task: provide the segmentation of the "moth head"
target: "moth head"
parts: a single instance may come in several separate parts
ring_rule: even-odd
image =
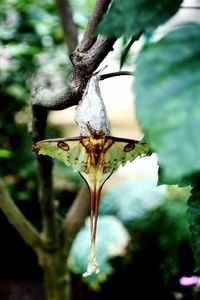
[[[95,139],[104,138],[106,134],[107,133],[102,130],[97,130],[93,129],[89,122],[86,123],[88,124],[86,124],[89,135],[91,135],[91,137]]]
[[[38,154],[40,150],[40,148],[37,144],[37,143],[32,146],[32,151]]]

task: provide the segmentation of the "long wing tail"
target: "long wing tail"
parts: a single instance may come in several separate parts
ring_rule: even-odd
[[[86,182],[88,186],[90,197],[90,213],[91,233],[91,245],[89,261],[88,265],[87,270],[83,275],[84,277],[89,276],[94,272],[98,273],[99,271],[99,267],[96,261],[95,245],[96,237],[97,226],[98,216],[98,212],[100,197],[102,187],[106,180],[112,174],[108,174],[104,180],[99,180],[94,176],[96,175],[90,176],[88,176],[84,173],[80,173],[83,178]]]

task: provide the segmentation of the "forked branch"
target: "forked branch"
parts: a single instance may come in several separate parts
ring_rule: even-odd
[[[116,40],[117,39],[103,36],[94,37],[94,32],[103,15],[106,11],[108,7],[111,0],[97,0],[85,33],[82,40],[79,44],[75,50],[70,56],[72,64],[71,69],[69,73],[69,78],[68,82],[66,86],[63,90],[57,92],[51,91],[38,85],[33,88],[32,97],[32,105],[45,107],[50,110],[61,110],[77,104],[81,99],[84,90],[87,83],[93,72],[97,69],[99,65],[107,55],[111,51],[113,50],[113,46]]]

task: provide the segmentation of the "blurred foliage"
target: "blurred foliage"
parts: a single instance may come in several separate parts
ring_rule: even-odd
[[[181,274],[179,263],[181,254],[180,251],[181,246],[184,242],[189,243],[189,233],[186,215],[186,201],[190,192],[187,188],[183,189],[174,186],[168,187],[157,187],[150,181],[137,180],[135,181],[128,181],[123,183],[106,193],[101,200],[99,210],[100,215],[98,225],[97,243],[96,247],[97,251],[97,260],[100,266],[100,274],[87,278],[87,284],[93,289],[99,288],[101,283],[110,275],[112,255],[108,252],[109,246],[117,234],[119,238],[116,243],[119,243],[122,237],[115,226],[116,220],[123,229],[124,233],[129,232],[130,237],[128,250],[124,248],[123,251],[125,256],[124,262],[132,263],[135,269],[135,273],[140,272],[138,268],[142,267],[136,263],[139,259],[152,260],[151,253],[154,252],[154,257],[158,257],[161,261],[155,263],[155,270],[157,267],[162,275],[161,280],[167,285],[172,277]],[[74,242],[72,247],[69,265],[72,271],[81,275],[86,269],[89,250],[89,238],[90,232],[88,223],[80,232]],[[116,253],[115,257],[119,255]],[[105,222],[103,226],[102,222]]]
[[[116,187],[105,195],[102,199],[99,209],[99,215],[110,214],[115,215],[118,219],[122,221],[125,226],[131,231],[134,227],[135,221],[145,216],[148,211],[160,206],[164,201],[166,197],[166,190],[162,187],[157,187],[150,181],[136,180],[134,181],[128,181],[123,183]]]
[[[199,136],[200,120],[200,96],[199,92],[200,78],[200,40],[199,9],[198,5],[191,7],[191,3],[186,3],[180,0],[174,1],[161,0],[152,2],[147,0],[130,0],[123,2],[119,0],[113,0],[109,10],[99,27],[100,33],[112,36],[122,36],[126,38],[142,31],[141,48],[138,52],[137,58],[132,65],[135,77],[133,88],[136,110],[136,115],[145,137],[145,141],[149,144],[153,152],[158,153],[159,170],[159,183],[170,184],[189,184],[196,175],[198,180],[200,168],[199,156],[200,148]],[[193,193],[188,202],[190,227],[192,238],[192,246],[197,262],[197,266],[200,270],[200,262],[199,255],[200,251],[199,216],[199,185],[193,185]],[[121,58],[121,65],[125,62],[130,51],[131,39],[127,44]],[[176,15],[172,22],[167,23],[176,12],[181,13]],[[161,31],[159,27],[162,23],[164,26]],[[187,13],[181,14],[185,8]]]
[[[35,81],[55,89],[62,87],[67,80],[68,65],[67,50],[63,42],[63,35],[56,9],[54,1],[48,0],[41,1],[7,0],[2,0],[0,6],[0,108],[0,176],[3,176],[9,187],[12,197],[16,200],[23,200],[34,199],[36,196],[36,182],[35,173],[34,156],[31,151],[31,137],[28,129],[31,121],[30,98],[30,90]],[[60,130],[49,128],[47,135],[54,137],[59,136]]]
[[[160,268],[165,282],[168,284],[170,277],[181,273],[179,263],[180,262],[181,248],[182,244],[187,241],[189,245],[189,229],[187,221],[186,212],[186,202],[188,198],[189,194],[189,189],[180,189],[176,187],[170,187],[167,192],[165,202],[161,205],[153,210],[149,211],[144,218],[142,218],[136,222],[135,227],[135,231],[139,234],[138,236],[141,243],[139,247],[148,249],[148,239],[145,239],[146,236],[151,236],[155,243],[155,247],[162,257],[159,267]],[[143,234],[139,235],[143,232],[145,237],[142,237]]]
[[[73,10],[75,23],[76,23],[79,29],[84,30],[86,28],[93,6],[94,8],[95,0],[71,0],[71,5]]]
[[[197,78],[200,78],[200,65],[199,61],[200,49],[200,25],[193,23],[188,23],[181,27],[168,33],[158,41],[154,43],[150,43],[144,46],[138,57],[136,72],[135,71],[136,79],[134,87],[136,95],[137,114],[141,125],[146,135],[146,140],[150,141],[153,151],[157,151],[159,158],[159,164],[162,168],[162,181],[166,183],[176,183],[186,176],[192,174],[200,169],[199,154],[200,146],[199,137],[200,117],[199,119],[200,102],[199,91],[197,82]],[[148,94],[143,90],[144,85],[148,90]],[[158,110],[155,115],[155,108]],[[162,126],[159,125],[163,122]]]
[[[192,186],[191,195],[188,201],[188,217],[191,233],[191,239],[193,248],[193,252],[195,257],[196,263],[196,270],[200,270],[200,178],[199,174],[195,174],[192,181]]]
[[[36,1],[14,0],[1,0],[0,8],[0,176],[4,177],[14,200],[30,200],[36,198],[36,184],[34,160],[34,156],[31,152],[31,138],[28,132],[28,126],[31,120],[31,115],[29,97],[32,84],[37,81],[54,89],[60,88],[67,81],[68,59],[66,54],[67,50],[63,42],[63,35],[60,25],[60,21],[56,12],[55,3],[51,0]],[[106,279],[113,269],[110,259],[117,255],[122,254],[129,235],[131,239],[127,254],[136,260],[138,252],[149,261],[149,241],[153,238],[152,247],[156,248],[157,253],[162,253],[162,258],[159,266],[162,270],[162,276],[167,278],[178,272],[179,246],[184,240],[188,240],[188,234],[185,213],[185,201],[188,191],[180,193],[180,189],[172,187],[172,191],[156,188],[151,183],[143,182],[127,182],[107,194],[101,201],[97,240],[97,255],[102,271],[98,276],[87,279],[89,284],[94,288],[98,287],[101,281]],[[75,240],[69,261],[69,265],[73,271],[81,274],[85,271],[87,263],[87,252],[89,255],[89,241],[85,243],[89,236],[89,228],[87,223]],[[54,173],[59,180],[55,182],[56,196],[59,195],[59,190],[64,190],[67,181],[71,186],[68,190],[73,190],[79,182],[78,176],[62,165],[57,163]],[[88,19],[90,7],[94,4],[94,0],[71,0],[74,10],[75,20],[80,29],[84,29]],[[125,23],[120,13],[116,26],[128,26],[128,34],[132,35],[132,19]],[[50,127],[46,135],[53,137],[60,136],[60,130]],[[120,251],[113,254],[109,247],[111,241],[115,247],[119,246]],[[193,213],[197,213],[195,200]],[[175,152],[178,145],[173,141]],[[123,2],[116,1],[121,8]],[[155,111],[153,106],[151,111],[155,117]],[[132,5],[132,1],[127,1],[128,5]],[[125,45],[129,41],[125,37]],[[153,66],[150,70],[151,79]],[[124,28],[120,28],[119,35]],[[192,223],[196,225],[197,219]],[[197,194],[193,193],[196,199]],[[168,17],[172,13],[167,13]],[[143,72],[143,76],[148,73]],[[169,95],[160,91],[164,95]],[[109,20],[109,29],[111,24]],[[160,21],[156,18],[156,22]]]
[[[148,0],[127,0],[122,2],[121,0],[113,0],[108,12],[105,16],[99,28],[100,32],[106,35],[111,36],[119,37],[123,35],[130,36],[146,29],[153,29],[159,25],[163,23],[176,13],[182,1],[182,0],[169,1],[167,0],[154,0],[153,4]]]

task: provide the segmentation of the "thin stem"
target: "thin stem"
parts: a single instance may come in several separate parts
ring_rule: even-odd
[[[100,76],[100,80],[102,80],[117,76],[121,76],[125,75],[134,76],[134,73],[130,71],[117,71],[119,72],[115,72],[104,74]]]

